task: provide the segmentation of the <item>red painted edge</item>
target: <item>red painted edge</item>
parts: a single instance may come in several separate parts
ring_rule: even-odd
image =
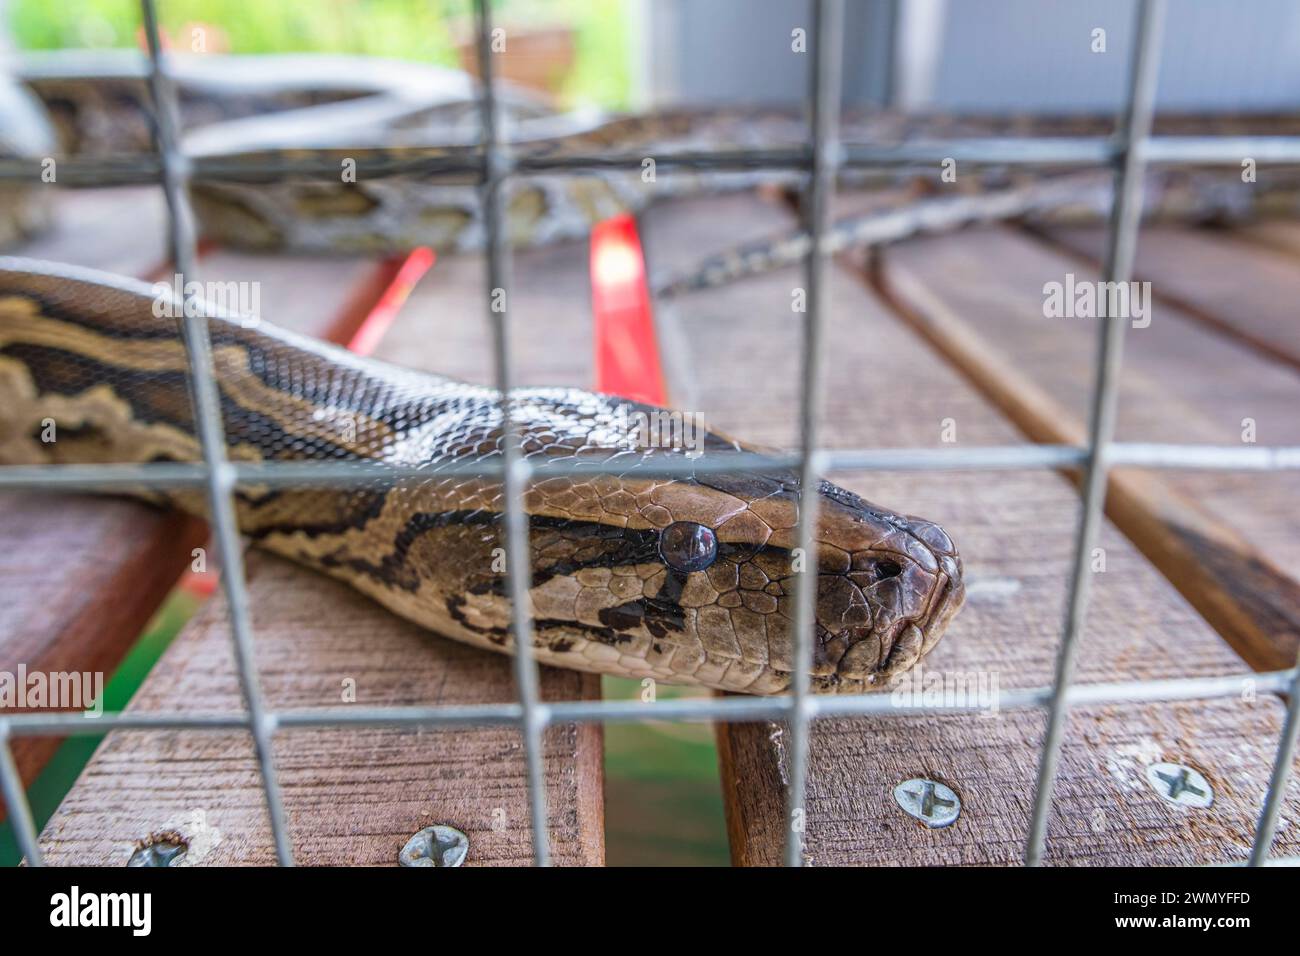
[[[345,343],[349,350],[360,355],[371,355],[394,320],[419,280],[434,264],[436,256],[432,249],[425,247],[418,247],[407,254],[401,261],[387,286]]]
[[[666,405],[666,389],[647,280],[644,256],[634,216],[623,214],[598,223],[591,232],[589,265],[592,297],[596,390],[633,400],[658,405]]]

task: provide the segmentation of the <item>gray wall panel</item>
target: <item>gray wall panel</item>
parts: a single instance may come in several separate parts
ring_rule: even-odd
[[[936,108],[958,110],[1113,110],[1123,91],[1132,35],[1133,0],[922,0],[930,9],[939,8],[938,27],[916,38],[933,53],[935,68],[919,91]],[[811,26],[808,0],[640,0],[647,5],[651,99],[657,102],[800,102],[807,87],[807,58],[790,52],[790,29]],[[1158,103],[1165,109],[1271,109],[1300,107],[1300,0],[1170,0]],[[844,91],[848,103],[881,102],[889,95],[891,26],[896,16],[892,0],[847,0]],[[1107,30],[1107,52],[1100,55],[1089,50],[1094,26]]]

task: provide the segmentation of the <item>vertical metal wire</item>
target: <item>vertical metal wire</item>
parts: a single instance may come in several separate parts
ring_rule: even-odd
[[[29,866],[43,866],[44,862],[39,847],[38,837],[30,805],[27,799],[22,780],[12,754],[7,727],[0,726],[0,795],[4,799],[12,829]]]
[[[483,159],[483,182],[482,197],[486,235],[488,303],[501,412],[501,443],[504,466],[502,489],[506,538],[506,576],[515,644],[514,673],[523,714],[520,727],[524,742],[535,864],[549,866],[549,848],[542,740],[546,714],[539,703],[538,670],[533,651],[530,593],[531,575],[527,519],[522,500],[528,473],[512,423],[511,374],[507,304],[509,256],[503,224],[503,193],[509,173],[509,161],[501,142],[493,72],[492,30],[489,0],[476,0]]]
[[[1249,862],[1251,866],[1262,866],[1268,858],[1274,837],[1282,802],[1289,780],[1300,728],[1300,668],[1290,683],[1287,712],[1270,778],[1269,785],[1259,819]]]
[[[785,863],[790,866],[802,865],[802,834],[806,821],[805,803],[810,719],[808,699],[815,624],[815,602],[819,572],[816,549],[819,467],[817,451],[821,377],[821,330],[827,275],[827,254],[823,244],[828,208],[839,162],[838,121],[840,108],[843,7],[840,0],[816,0],[813,9],[813,59],[810,70],[809,117],[811,132],[811,170],[803,200],[806,229],[812,239],[805,263],[805,309],[800,417],[801,449],[799,519],[799,546],[806,566],[797,579],[795,633],[791,687],[794,705],[789,721],[791,739]]]
[[[1085,470],[1080,518],[1066,615],[1035,792],[1035,801],[1025,859],[1028,866],[1040,865],[1054,785],[1068,713],[1066,694],[1072,674],[1078,639],[1085,622],[1091,581],[1090,558],[1101,524],[1108,477],[1110,443],[1113,437],[1126,317],[1106,316],[1100,328],[1089,436],[1089,456]],[[1125,283],[1130,279],[1139,225],[1145,163],[1142,150],[1151,128],[1157,82],[1164,0],[1138,0],[1136,32],[1125,105],[1117,135],[1118,169],[1109,225],[1104,281]]]
[[[227,599],[233,646],[240,684],[250,716],[251,733],[265,791],[270,824],[279,862],[287,866],[293,863],[281,795],[273,763],[272,746],[274,722],[265,712],[255,669],[253,642],[242,556],[233,499],[235,474],[226,457],[226,448],[207,321],[202,309],[190,309],[191,295],[185,291],[181,323],[190,369],[196,427],[207,472],[207,492],[211,522],[218,545],[222,581]],[[188,194],[188,167],[179,150],[179,126],[175,93],[163,63],[155,0],[141,0],[150,60],[149,82],[154,106],[163,182],[169,213],[171,257],[183,289],[196,277],[194,220]]]

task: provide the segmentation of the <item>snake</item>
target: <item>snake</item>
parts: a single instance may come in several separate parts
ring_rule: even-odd
[[[425,245],[441,253],[481,250],[486,234],[479,192],[479,109],[474,82],[461,71],[365,56],[285,55],[169,55],[200,234],[231,248],[322,255],[381,254]],[[595,222],[678,196],[755,187],[797,188],[806,174],[794,169],[695,169],[676,165],[680,155],[709,150],[743,156],[757,148],[798,150],[807,140],[807,121],[796,112],[769,107],[670,108],[629,116],[590,110],[558,111],[541,96],[501,82],[498,99],[503,140],[519,168],[505,184],[504,209],[506,238],[516,249],[587,237]],[[15,66],[17,90],[0,90],[0,106],[25,132],[0,141],[0,153],[44,164],[54,155],[105,160],[117,166],[114,182],[156,183],[157,170],[143,161],[154,149],[147,61],[131,51],[56,51],[22,56]],[[893,242],[915,234],[1028,215],[1097,218],[1106,214],[1108,180],[1048,168],[1029,173],[995,165],[977,166],[936,191],[937,169],[843,170],[846,185],[890,188],[903,205],[834,223],[825,238],[833,249]],[[1300,211],[1300,181],[1291,170],[1271,166],[1253,183],[1243,183],[1235,170],[1167,169],[1149,174],[1146,215],[1209,222]],[[990,137],[1105,137],[1115,122],[1107,115],[930,115],[871,110],[846,113],[841,123],[843,142],[881,146]],[[806,252],[807,238],[795,232],[748,242],[716,254],[685,274],[652,275],[653,291],[665,297],[791,264]],[[1213,133],[1228,136],[1300,134],[1300,117],[1288,114],[1212,115],[1159,113],[1154,132],[1172,136]],[[48,190],[35,187],[0,201],[0,240],[37,231],[49,218],[38,206]],[[527,164],[566,158],[586,165],[562,171],[530,169]]]
[[[601,465],[600,473],[538,478],[524,489],[532,650],[542,664],[745,693],[782,694],[792,681],[797,582],[816,574],[811,685],[815,692],[865,692],[888,687],[934,648],[963,602],[962,562],[949,535],[934,522],[888,510],[828,481],[817,480],[813,555],[799,551],[800,480],[790,469],[750,474],[703,467],[673,479],[655,475],[655,464],[685,452],[628,434],[628,420],[672,420],[673,412],[573,387],[512,389],[510,419],[524,456],[533,461]],[[403,466],[418,479],[343,487],[240,485],[234,493],[240,530],[253,544],[338,580],[428,630],[498,652],[515,650],[506,581],[502,486],[456,467],[501,460],[505,439],[500,394],[488,388],[376,361],[201,303],[210,334],[227,457],[238,463],[338,461]],[[370,254],[422,245],[457,253],[484,245],[477,152],[480,135],[474,85],[457,71],[325,57],[175,58],[173,62],[196,212],[204,235],[231,246],[271,251]],[[146,284],[53,263],[0,257],[0,464],[198,462],[200,458],[182,335],[185,306]],[[596,220],[683,193],[803,183],[796,170],[694,171],[673,166],[674,153],[702,148],[744,150],[805,141],[801,118],[778,110],[671,110],[629,117],[558,113],[536,96],[503,86],[500,96],[506,145],[525,166],[509,180],[505,205],[508,240],[518,248],[584,236]],[[139,56],[29,58],[20,68],[21,87],[0,87],[0,111],[11,118],[0,152],[35,161],[58,154],[116,162],[119,182],[151,181],[157,172],[137,162],[153,148],[146,74]],[[832,226],[825,237],[829,252],[1027,214],[1094,213],[1109,201],[1107,178],[1057,171],[1028,175],[993,167],[965,177],[951,195],[914,187],[918,170],[841,174],[850,183],[887,186],[901,199]],[[1106,135],[1111,120],[1097,117],[908,117],[879,112],[845,119],[846,138],[893,144],[938,137]],[[1177,171],[1148,189],[1148,213],[1208,219],[1273,210],[1294,210],[1294,183],[1279,176],[1257,191],[1194,169]],[[808,253],[808,236],[794,233],[738,245],[654,286],[665,297],[787,265]],[[0,191],[0,243],[43,226],[42,190],[11,179]],[[1229,134],[1295,132],[1295,117],[1259,116],[1212,121]],[[136,496],[205,517],[206,500],[195,490],[137,489]],[[527,171],[527,161],[561,157],[624,157],[565,174]],[[708,430],[697,448],[711,459],[756,448]],[[1207,132],[1208,117],[1161,116],[1157,133]],[[657,178],[626,157],[666,160]],[[316,173],[288,168],[309,159]]]
[[[796,587],[802,574],[817,575],[811,688],[820,694],[882,690],[932,650],[964,600],[961,560],[950,537],[934,522],[890,511],[827,481],[818,481],[814,554],[799,551],[800,480],[790,469],[744,473],[690,464],[757,449],[710,430],[686,446],[659,443],[625,423],[667,411],[567,386],[512,389],[510,424],[528,462],[600,464],[600,473],[536,477],[525,490],[532,649],[539,661],[553,666],[753,694],[785,693],[793,676]],[[338,580],[428,630],[486,649],[510,653],[515,646],[505,574],[502,484],[453,467],[498,461],[503,453],[502,406],[496,390],[387,364],[192,300],[189,313],[207,315],[227,453],[235,463],[333,461],[415,468],[415,479],[350,487],[239,486],[236,497],[239,529],[253,544]],[[186,306],[144,283],[56,264],[5,257],[0,266],[0,464],[199,462],[202,457],[190,399],[186,351],[178,329]],[[205,517],[207,506],[198,490],[137,491],[138,496]],[[675,479],[645,474],[669,457],[692,468]]]

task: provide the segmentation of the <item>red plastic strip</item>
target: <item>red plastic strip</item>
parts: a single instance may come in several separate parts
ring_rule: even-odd
[[[666,390],[647,281],[643,251],[634,216],[623,214],[597,224],[590,234],[590,275],[592,295],[596,390],[633,400],[658,405],[666,404]]]
[[[419,280],[432,266],[436,259],[435,253],[427,247],[418,247],[407,254],[381,294],[345,342],[347,349],[360,355],[371,355],[396,318],[398,313]]]

